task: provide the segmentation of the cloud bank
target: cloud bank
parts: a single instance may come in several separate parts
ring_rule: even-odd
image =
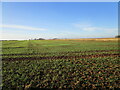
[[[48,29],[42,28],[37,28],[28,26],[18,25],[8,25],[2,24],[4,25],[0,25],[1,28],[12,28],[19,29],[30,30],[34,30],[43,31]]]
[[[93,32],[96,31],[94,32],[99,31],[104,32],[102,31],[107,32],[114,32],[118,31],[118,28],[110,28],[100,27],[96,27],[90,24],[74,24],[74,28],[75,27],[80,30],[89,32]]]

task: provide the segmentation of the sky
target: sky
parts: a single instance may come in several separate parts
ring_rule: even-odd
[[[0,0],[3,2],[119,2],[119,0]]]
[[[3,2],[2,5],[2,23],[0,26],[1,29],[2,27],[2,37],[0,37],[1,40],[21,40],[39,38],[43,38],[47,39],[58,38],[62,39],[63,38],[104,38],[115,37],[118,33],[118,3],[116,2]]]

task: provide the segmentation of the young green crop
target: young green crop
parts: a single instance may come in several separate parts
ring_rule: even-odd
[[[3,54],[2,62],[3,66],[2,70],[3,76],[3,89],[14,88],[25,88],[23,89],[30,88],[81,88],[79,89],[86,88],[94,88],[92,89],[99,88],[111,88],[109,89],[116,88],[120,88],[119,83],[119,79],[120,75],[119,70],[119,57],[118,42],[116,41],[109,41],[105,42],[101,41],[82,41],[72,40],[68,41],[50,40],[31,40],[27,41],[3,41]]]

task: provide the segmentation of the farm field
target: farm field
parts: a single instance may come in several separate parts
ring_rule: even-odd
[[[119,58],[120,54],[119,53],[118,44],[118,40],[112,40],[114,39],[108,40],[102,40],[98,39],[100,40],[36,40],[6,41],[2,41],[2,80],[2,85],[3,89],[7,90],[9,88],[26,88],[24,89],[31,88],[81,88],[79,89],[88,88],[86,89],[92,88],[96,89],[97,88],[103,88],[107,89],[120,88],[120,73],[119,66],[120,68]]]

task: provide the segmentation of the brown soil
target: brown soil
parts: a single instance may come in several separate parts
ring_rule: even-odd
[[[26,48],[24,47],[4,47],[1,49],[11,49],[22,48]]]
[[[74,59],[85,58],[90,58],[103,57],[111,56],[112,57],[120,57],[120,54],[96,54],[94,55],[88,55],[74,56],[63,56],[65,55],[61,56],[56,56],[42,57],[24,57],[10,58],[4,58],[1,60],[6,61],[12,61],[21,60],[19,61],[24,60],[39,60],[52,59],[71,59],[76,58]]]

